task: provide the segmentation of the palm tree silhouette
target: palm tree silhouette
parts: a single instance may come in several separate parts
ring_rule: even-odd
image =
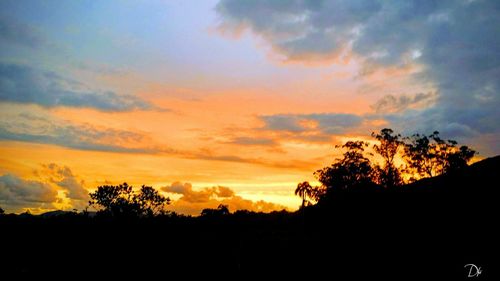
[[[309,203],[310,202],[306,199],[308,198],[312,198],[314,193],[313,188],[309,183],[310,182],[304,181],[306,182],[299,183],[295,191],[295,195],[297,195],[301,197],[302,199],[302,208],[305,207],[307,203]]]

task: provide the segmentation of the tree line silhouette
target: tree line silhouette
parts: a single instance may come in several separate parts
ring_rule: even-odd
[[[99,214],[120,217],[129,217],[133,216],[137,217],[146,216],[153,216],[167,213],[165,207],[171,202],[170,198],[161,195],[157,190],[150,186],[142,185],[141,189],[137,192],[132,189],[134,188],[126,183],[115,185],[108,185],[98,186],[97,190],[89,194],[91,199],[89,202],[89,207],[93,207],[97,210]]]
[[[314,174],[321,186],[311,186],[309,182],[302,182],[298,184],[294,193],[302,198],[301,208],[328,197],[333,196],[337,192],[352,190],[368,190],[372,189],[389,190],[401,187],[406,184],[411,183],[423,178],[428,178],[463,169],[477,152],[465,145],[459,146],[455,140],[443,140],[436,131],[429,135],[416,134],[405,137],[389,128],[384,128],[378,133],[370,134],[377,141],[372,145],[366,141],[348,141],[342,145],[335,146],[345,150],[341,158],[336,158],[331,165],[318,170]]]

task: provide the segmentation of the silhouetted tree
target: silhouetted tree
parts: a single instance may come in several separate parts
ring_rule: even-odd
[[[419,178],[432,177],[466,167],[468,163],[477,152],[466,146],[457,147],[457,142],[453,140],[444,140],[439,137],[439,132],[435,131],[430,136],[415,134],[410,137],[406,138],[407,142],[405,146],[405,159],[408,164],[408,168],[407,173],[414,174]],[[414,176],[411,180],[417,180]]]
[[[316,171],[315,175],[325,188],[327,193],[332,190],[343,190],[354,186],[371,184],[372,182],[373,170],[369,159],[365,155],[365,149],[369,144],[363,141],[349,141],[340,147],[347,150],[343,155],[343,159],[336,159],[332,165]]]
[[[373,148],[376,153],[382,157],[383,161],[383,165],[376,165],[374,168],[374,181],[385,188],[390,188],[402,185],[403,181],[401,173],[402,169],[396,166],[395,161],[395,156],[404,148],[404,143],[400,134],[394,134],[393,130],[388,128],[384,128],[378,134],[372,133],[372,136],[376,138],[380,143],[373,145]]]
[[[299,183],[295,191],[295,195],[300,196],[302,199],[302,208],[312,203],[311,200],[317,202],[323,195],[325,191],[325,189],[321,187],[314,187],[309,184],[309,182],[305,181],[306,182]]]
[[[0,206],[0,215],[3,215],[5,212]]]
[[[302,208],[305,207],[308,201],[307,199],[309,193],[312,188],[312,187],[307,181],[298,184],[296,189],[295,190],[295,195],[297,195],[301,197],[302,199]]]
[[[160,194],[152,187],[143,185],[138,193],[133,191],[133,187],[125,183],[116,186],[110,185],[99,186],[95,192],[89,194],[91,199],[89,202],[89,206],[94,206],[102,213],[107,213],[113,216],[135,216],[154,215],[164,211],[164,206],[170,203],[170,199]]]
[[[477,154],[478,153],[467,146],[463,145],[464,146],[461,146],[452,153],[447,156],[447,162],[444,170],[445,172],[449,172],[462,169],[468,166],[468,164],[473,157],[473,156]],[[453,141],[449,140],[450,143],[451,141],[454,148],[457,143]]]
[[[201,215],[202,216],[221,216],[231,214],[227,205],[220,204],[216,209],[207,208],[202,210]]]
[[[150,186],[143,185],[141,188],[140,193],[135,197],[141,209],[142,213],[150,216],[159,214],[165,212],[165,206],[170,204],[170,198],[162,196],[157,190]]]

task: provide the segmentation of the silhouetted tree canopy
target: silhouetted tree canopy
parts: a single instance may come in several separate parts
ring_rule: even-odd
[[[3,215],[5,212],[0,206],[0,215]]]
[[[115,216],[151,216],[166,212],[165,211],[164,207],[170,203],[170,198],[165,197],[152,187],[143,185],[138,192],[134,191],[132,186],[131,186],[126,183],[118,185],[107,185],[99,186],[96,191],[89,194],[91,199],[88,205],[97,208],[102,213],[106,213]]]
[[[464,168],[477,152],[466,146],[457,147],[457,142],[453,140],[444,140],[439,137],[439,132],[436,131],[427,136],[416,134],[406,138],[405,150],[404,153],[405,159],[408,164],[408,172],[413,175],[412,181],[417,178],[432,177],[463,168]]]
[[[202,216],[221,216],[231,214],[227,205],[220,204],[216,209],[207,208],[202,210],[201,215]]]
[[[358,185],[365,185],[373,182],[373,169],[370,160],[365,155],[365,149],[370,145],[366,142],[362,141],[347,141],[344,145],[335,147],[340,147],[347,150],[346,151],[341,159],[336,159],[332,165],[316,171],[314,174],[326,189],[327,193],[330,190],[343,190]]]

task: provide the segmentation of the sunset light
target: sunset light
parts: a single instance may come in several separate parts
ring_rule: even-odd
[[[175,183],[190,184],[194,193],[218,186],[230,188],[237,199],[228,203],[231,209],[238,209],[242,199],[251,210],[259,200],[266,203],[266,211],[286,209],[291,211],[299,209],[300,199],[293,193],[299,181],[316,181],[313,172],[329,164],[343,152],[333,147],[351,139],[370,140],[370,133],[388,126],[404,134],[441,132],[442,136],[470,144],[480,152],[479,159],[499,153],[498,138],[498,72],[480,61],[492,61],[498,28],[491,25],[479,35],[461,21],[464,11],[475,13],[487,8],[483,1],[468,1],[448,7],[427,7],[411,21],[398,22],[397,11],[374,4],[343,10],[327,4],[322,9],[292,1],[280,8],[261,1],[1,1],[0,33],[0,173],[20,183],[26,182],[43,188],[30,195],[13,193],[0,198],[1,206],[10,212],[85,209],[88,199],[85,194],[104,184],[128,183],[137,187],[147,183],[173,199],[181,196],[163,190]],[[175,202],[169,207],[172,211],[195,215],[225,199],[213,197],[205,202]],[[60,178],[55,180],[44,172],[51,164]],[[72,189],[80,190],[80,196],[61,197]],[[440,32],[447,34],[449,41],[440,41]],[[44,196],[47,191],[56,191],[57,196]],[[440,54],[448,53],[446,66]],[[3,179],[0,186],[8,185],[13,183]],[[479,45],[485,52],[474,52]]]

